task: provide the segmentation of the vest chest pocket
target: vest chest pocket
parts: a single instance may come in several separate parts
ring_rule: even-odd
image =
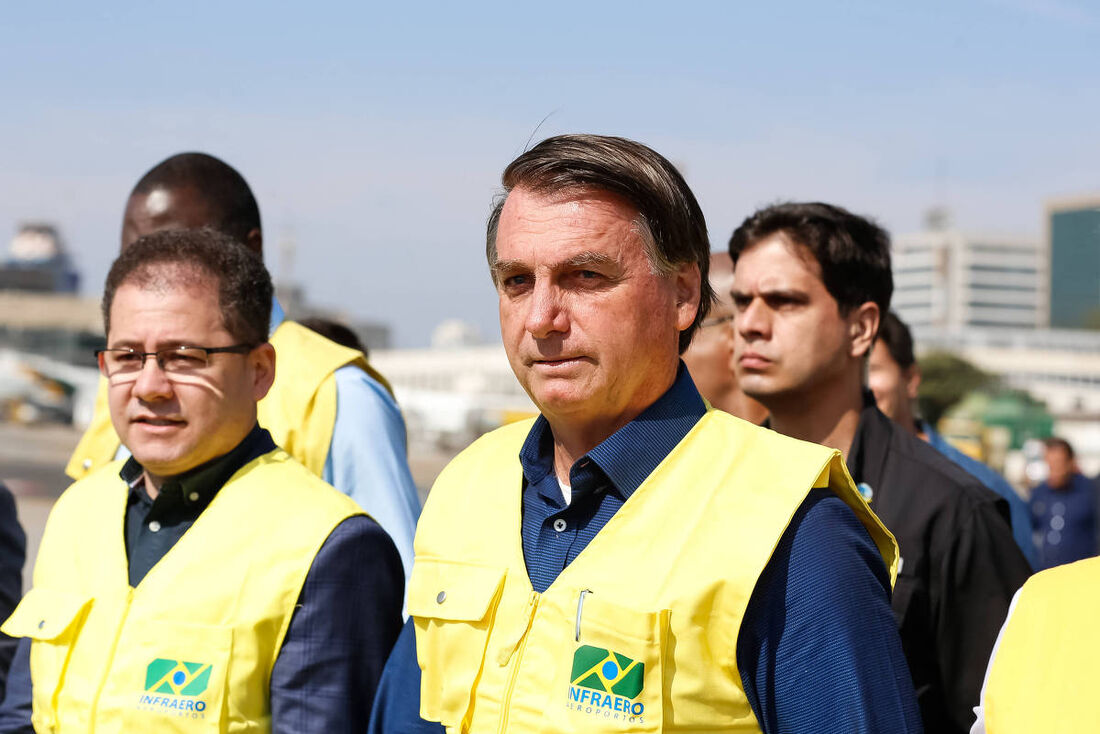
[[[669,611],[646,612],[615,603],[596,592],[573,596],[572,608],[560,610],[555,638],[560,639],[550,701],[545,709],[543,731],[628,732],[658,732],[663,727],[663,667],[669,627]]]
[[[439,721],[456,728],[468,720],[472,695],[483,666],[488,639],[506,572],[504,568],[480,566],[464,563],[419,557],[415,560],[409,588],[408,607],[416,628],[418,662],[422,670],[421,691],[421,715],[430,720]]]
[[[88,610],[94,600],[89,597],[43,588],[32,588],[21,601],[11,616],[2,626],[2,631],[13,637],[26,637],[32,639],[31,662],[33,690],[33,708],[32,721],[37,731],[54,731],[58,725],[58,695],[65,680],[73,648]]]
[[[114,682],[101,705],[119,711],[124,731],[189,732],[223,732],[233,714],[226,700],[229,664],[232,646],[232,630],[228,627],[192,624],[169,621],[134,619],[120,643],[111,675]],[[239,681],[240,686],[250,688],[240,695],[267,695],[266,681],[261,685],[256,675]],[[258,661],[243,660],[248,650],[242,650],[239,663],[243,671]]]

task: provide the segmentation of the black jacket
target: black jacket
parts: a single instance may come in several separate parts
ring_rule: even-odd
[[[855,482],[870,485],[872,508],[898,540],[901,562],[892,602],[926,730],[929,734],[969,732],[990,654],[1012,597],[1032,571],[1012,536],[1007,502],[931,447],[899,427],[877,409],[872,399],[865,402],[847,463]]]

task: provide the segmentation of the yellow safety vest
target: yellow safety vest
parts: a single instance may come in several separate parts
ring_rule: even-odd
[[[415,620],[417,654],[422,673],[421,717],[443,723],[449,732],[760,731],[741,684],[736,662],[737,634],[753,588],[787,525],[811,488],[828,486],[853,509],[874,540],[894,579],[898,555],[894,539],[857,493],[838,451],[791,439],[711,409],[544,593],[533,592],[525,566],[521,537],[522,469],[517,457],[532,421],[506,426],[477,441],[445,468],[430,494],[418,525],[408,607]]]
[[[983,706],[987,734],[1076,734],[1100,731],[1100,697],[1097,692],[1100,640],[1100,558],[1092,558],[1043,571],[1031,577],[1024,585],[998,644],[986,686]]]
[[[270,675],[307,574],[318,550],[339,522],[361,512],[352,500],[326,485],[278,448],[243,467],[225,484],[187,532],[136,587],[129,586],[123,524],[129,489],[117,474],[121,464],[116,461],[68,488],[50,514],[34,571],[34,586],[0,630],[13,637],[32,637],[33,723],[37,732],[265,732],[271,729],[269,686]]]
[[[318,476],[322,476],[328,455],[336,414],[336,386],[334,372],[341,367],[354,364],[360,367],[392,393],[392,389],[383,376],[371,367],[362,353],[338,344],[292,321],[283,321],[270,339],[277,353],[275,381],[267,396],[258,403],[258,422],[271,433],[275,443],[286,450]],[[101,378],[93,418],[66,467],[66,474],[74,479],[82,478],[98,468],[114,460],[121,444],[111,422],[107,400],[107,381]]]

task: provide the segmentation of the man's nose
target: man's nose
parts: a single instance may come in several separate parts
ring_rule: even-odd
[[[162,369],[154,355],[148,355],[143,362],[134,385],[133,392],[136,397],[147,402],[170,397],[173,392],[173,386],[166,372]]]
[[[759,299],[753,299],[749,304],[737,312],[734,319],[733,329],[744,338],[755,337],[766,337],[770,335],[771,320],[766,305]]]
[[[563,296],[561,289],[546,280],[537,280],[531,293],[526,322],[526,330],[536,338],[544,338],[554,333],[563,332],[568,329],[568,317],[563,302]]]

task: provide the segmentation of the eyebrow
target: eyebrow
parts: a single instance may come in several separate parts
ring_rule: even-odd
[[[809,299],[809,294],[801,289],[793,288],[776,288],[774,289],[766,289],[759,292],[760,297],[765,299],[778,297],[787,299],[797,302],[807,302]],[[742,298],[752,298],[754,293],[735,289],[731,289],[730,294],[731,298],[735,299]]]
[[[588,266],[611,266],[617,263],[616,259],[606,254],[592,251],[586,251],[578,254],[554,265],[554,269],[567,268],[574,268]],[[492,272],[499,274],[505,272],[523,271],[530,268],[527,264],[519,260],[500,260],[493,265]]]

